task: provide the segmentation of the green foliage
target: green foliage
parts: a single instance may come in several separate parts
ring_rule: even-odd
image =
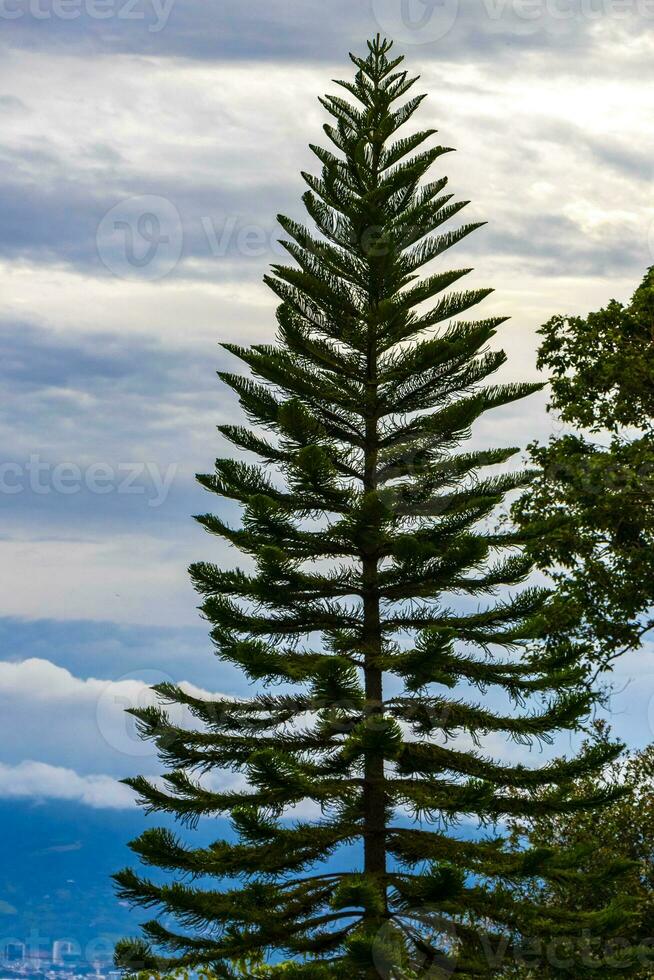
[[[539,566],[551,573],[578,616],[578,634],[588,646],[588,660],[603,667],[630,648],[635,648],[654,623],[654,267],[648,271],[627,308],[613,299],[606,308],[584,318],[556,316],[543,326],[539,365],[552,371],[552,406],[564,421],[604,435],[593,442],[579,429],[551,439],[547,446],[532,445],[532,458],[542,471],[515,507],[513,517],[531,539],[529,549]]]
[[[562,911],[568,910],[571,917],[595,912],[616,900],[631,908],[629,921],[617,935],[586,934],[570,937],[566,944],[560,944],[557,953],[562,960],[571,955],[584,955],[588,963],[588,975],[602,977],[622,961],[624,975],[640,978],[652,978],[654,970],[654,744],[644,749],[631,753],[602,776],[588,776],[578,782],[576,790],[581,797],[609,781],[622,785],[627,791],[620,800],[599,812],[580,811],[571,815],[539,816],[526,822],[518,821],[513,823],[514,846],[519,851],[526,843],[535,848],[565,848],[578,853],[586,874],[579,880],[559,879],[533,880],[525,890],[526,901],[544,902]],[[556,977],[561,975],[554,962],[539,965],[539,976]],[[607,743],[608,731],[604,724],[597,723],[594,736],[596,744]],[[618,879],[611,871],[620,866],[625,869]]]
[[[517,449],[461,449],[481,415],[532,393],[538,384],[485,384],[506,358],[488,347],[503,319],[461,320],[490,290],[458,287],[466,271],[417,273],[476,228],[475,222],[442,232],[440,228],[464,207],[445,192],[446,178],[427,179],[447,148],[431,145],[433,130],[396,135],[421,104],[421,96],[402,101],[415,82],[378,37],[343,88],[349,97],[321,100],[334,121],[324,127],[334,149],[315,148],[321,176],[305,175],[311,230],[280,216],[292,265],[276,264],[266,280],[279,298],[277,344],[227,348],[249,368],[251,375],[221,374],[257,431],[229,424],[220,430],[235,446],[259,459],[223,458],[199,481],[208,490],[241,506],[236,527],[209,513],[199,523],[245,555],[244,567],[226,570],[204,561],[190,569],[219,659],[238,665],[255,686],[250,699],[204,698],[169,683],[157,687],[162,707],[133,710],[142,735],[156,743],[167,772],[163,785],[141,777],[128,780],[147,810],[175,815],[183,825],[218,816],[230,819],[236,836],[198,849],[167,830],[148,831],[130,846],[145,865],[171,872],[173,880],[149,879],[128,868],[115,876],[122,899],[154,912],[139,941],[119,945],[116,960],[126,971],[200,969],[219,977],[329,978],[440,976],[480,977],[498,972],[487,951],[507,937],[514,946],[523,882],[575,875],[575,855],[557,848],[516,856],[499,835],[470,841],[456,831],[464,817],[492,828],[503,819],[553,815],[612,802],[613,787],[593,785],[587,797],[577,794],[575,781],[606,766],[621,749],[612,743],[540,766],[508,765],[483,753],[483,736],[497,734],[523,745],[550,743],[558,732],[574,730],[596,702],[579,661],[586,649],[566,635],[551,635],[552,618],[576,613],[546,590],[523,586],[532,566],[520,551],[526,536],[513,528],[493,531],[494,515],[508,493],[528,485],[535,473],[505,469]],[[615,907],[564,919],[550,903],[531,903],[529,925],[550,936],[622,921]],[[190,713],[194,724],[177,723],[168,705]],[[361,866],[351,871],[346,855],[357,845]],[[300,818],[295,806],[308,807],[314,819]]]
[[[538,366],[552,370],[552,406],[559,411],[563,420],[594,431],[605,429],[614,432],[626,426],[652,433],[654,428],[654,266],[649,269],[627,307],[613,299],[604,309],[588,314],[587,318],[555,316],[540,329],[544,339],[539,352]]]

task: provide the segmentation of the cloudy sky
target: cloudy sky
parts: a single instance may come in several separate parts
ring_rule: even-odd
[[[510,356],[508,376],[535,377],[535,329],[554,312],[582,312],[630,295],[654,256],[653,115],[650,82],[654,33],[653,0],[305,0],[301,3],[265,0],[0,0],[0,343],[6,391],[0,412],[0,632],[2,636],[0,797],[24,805],[59,801],[106,812],[133,806],[118,777],[156,766],[121,714],[125,704],[147,697],[147,684],[170,676],[206,690],[241,693],[239,675],[214,661],[185,571],[190,560],[221,558],[221,548],[190,520],[210,504],[193,482],[223,448],[214,426],[238,414],[233,398],[216,383],[215,372],[228,362],[217,341],[260,341],[272,337],[274,301],[260,278],[277,253],[275,213],[299,214],[300,170],[315,166],[306,144],[319,138],[324,115],[315,98],[348,70],[347,52],[378,31],[393,36],[429,94],[419,123],[438,128],[440,141],[459,150],[443,160],[454,192],[472,202],[466,216],[489,223],[457,249],[456,264],[475,266],[469,283],[495,286],[485,311],[512,315],[501,339]],[[613,704],[616,729],[639,745],[651,739],[654,653],[621,665]],[[550,431],[543,397],[496,414],[475,433],[479,440],[521,445]]]

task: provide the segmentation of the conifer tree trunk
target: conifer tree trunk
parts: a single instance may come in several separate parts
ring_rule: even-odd
[[[382,651],[377,543],[375,534],[362,558],[364,669],[368,721],[373,726],[376,718],[383,716],[383,679],[380,661]],[[386,903],[386,865],[384,767],[383,755],[370,749],[365,755],[364,780],[364,867],[366,872],[379,882]],[[365,493],[374,493],[377,488],[378,444],[378,390],[376,308],[378,298],[375,294],[375,284],[371,281],[369,287],[368,341],[366,354],[367,364],[367,377],[363,489]],[[375,149],[371,170],[373,185],[378,183],[379,154]],[[375,94],[379,87],[375,81]]]
[[[378,576],[378,558],[375,547],[371,545],[369,553],[362,560],[363,602],[363,634],[365,691],[368,722],[373,728],[376,718],[383,717],[383,678],[380,663],[382,649],[381,636],[380,602]],[[379,880],[385,895],[386,851],[385,834],[386,830],[385,817],[386,800],[384,788],[384,759],[381,753],[371,750],[366,753],[364,777],[365,871]],[[377,421],[374,415],[366,422],[365,475],[365,491],[373,492],[376,488],[375,476],[377,462]],[[370,389],[372,399],[376,400],[376,363],[375,351],[369,355]],[[375,345],[373,333],[371,348]]]

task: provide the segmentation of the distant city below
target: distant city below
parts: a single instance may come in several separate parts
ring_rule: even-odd
[[[8,942],[0,950],[0,980],[17,980],[22,977],[46,980],[74,980],[78,977],[92,977],[96,980],[119,980],[121,973],[112,969],[112,960],[105,955],[99,955],[97,959],[90,959],[77,944],[66,940],[57,940],[48,949],[39,943]]]

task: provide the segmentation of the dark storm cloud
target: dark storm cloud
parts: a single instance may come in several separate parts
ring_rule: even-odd
[[[157,526],[164,537],[191,528],[191,514],[208,509],[207,494],[195,483],[195,473],[211,468],[213,458],[221,450],[221,442],[207,409],[231,403],[227,391],[221,391],[214,371],[226,365],[229,356],[215,347],[208,356],[162,349],[153,340],[84,335],[68,338],[28,324],[0,324],[0,356],[7,381],[0,418],[3,448],[0,460],[0,492],[6,529],[30,528],[32,533],[60,533],[68,528],[81,532],[102,528],[102,534],[131,528],[142,533]],[[60,492],[56,469],[71,466],[78,471],[78,490]],[[111,491],[100,493],[86,475],[97,465],[108,471]],[[192,417],[195,440],[190,442],[186,431]]]
[[[12,95],[0,95],[0,112],[4,113],[15,112],[25,112],[29,111],[28,108],[22,100]]]
[[[480,253],[518,257],[529,262],[530,266],[541,275],[582,277],[608,275],[625,272],[638,275],[646,259],[645,243],[638,241],[626,228],[621,239],[610,238],[606,235],[591,241],[580,225],[568,218],[550,215],[526,215],[519,222],[513,221],[505,229],[489,225],[484,246],[477,245],[476,250]]]
[[[96,393],[110,389],[116,394],[125,385],[145,396],[151,395],[165,384],[170,391],[172,377],[188,379],[188,374],[198,367],[192,354],[161,350],[154,339],[149,345],[141,338],[135,339],[83,334],[73,337],[40,328],[31,323],[4,323],[0,338],[0,359],[5,367],[8,381],[15,395],[24,398],[52,385]]]
[[[196,258],[211,264],[206,277],[220,280],[223,270],[221,259],[242,260],[245,276],[249,265],[253,275],[262,273],[261,259],[271,258],[281,231],[274,219],[279,210],[292,214],[298,212],[299,180],[294,173],[288,184],[262,184],[250,189],[221,185],[219,172],[214,184],[181,177],[174,181],[138,174],[116,173],[113,155],[106,151],[107,167],[100,165],[89,175],[83,167],[71,178],[71,166],[45,150],[11,152],[5,151],[0,163],[0,257],[47,263],[60,263],[101,276],[111,276],[111,248],[122,253],[128,244],[123,233],[117,235],[114,245],[102,247],[104,263],[99,256],[98,242],[107,213],[134,199],[131,214],[135,224],[135,247],[146,249],[146,240],[140,241],[136,225],[141,213],[147,214],[153,209],[147,198],[160,198],[159,206],[155,203],[155,218],[162,223],[159,232],[162,236],[171,234],[170,221],[179,222],[182,230],[181,259]],[[37,168],[44,176],[37,182],[30,174]],[[95,161],[105,148],[96,148]],[[140,277],[136,264],[133,270],[136,278]]]
[[[209,641],[202,623],[196,628],[162,628],[78,621],[66,623],[49,620],[24,621],[19,619],[0,617],[0,639],[4,649],[12,649],[12,659],[18,661],[32,657],[58,662],[60,666],[79,676],[101,673],[109,680],[116,680],[125,674],[138,668],[155,666],[165,671],[173,668],[175,655],[199,660],[198,666],[202,666],[200,648],[205,656]]]
[[[216,664],[211,655],[212,647],[205,624],[199,621],[197,626],[173,627],[139,626],[102,622],[83,621],[29,620],[0,617],[0,643],[3,650],[11,651],[11,659],[17,661],[35,657],[57,663],[77,676],[101,676],[109,680],[117,680],[126,674],[146,668],[156,668],[173,676],[179,675],[180,665],[191,673],[196,683],[209,689],[216,683]],[[221,673],[228,672],[230,689],[247,687],[247,683],[237,671],[221,665]]]
[[[326,19],[324,4],[315,1],[294,4],[273,0],[245,4],[233,0],[109,0],[100,14],[94,0],[72,0],[69,19],[58,16],[56,0],[4,0],[0,8],[10,13],[3,18],[4,44],[30,50],[73,51],[79,55],[97,52],[178,56],[204,60],[224,59],[319,60],[342,54],[344,43],[359,43],[374,27],[366,4],[341,0],[331,5],[330,16]]]
[[[547,152],[546,148],[552,144],[562,151],[572,147],[581,154],[585,154],[589,162],[594,164],[598,163],[627,178],[650,182],[654,177],[654,164],[648,147],[625,142],[617,126],[610,139],[594,136],[585,131],[581,125],[574,126],[559,120],[540,126],[532,136],[528,147],[535,158]]]
[[[622,144],[618,141],[609,143],[595,139],[586,139],[586,147],[596,160],[629,178],[633,178],[651,183],[654,177],[654,166],[651,152],[643,147],[635,147]]]
[[[36,435],[40,446],[54,446],[73,431],[82,455],[101,439],[108,452],[114,453],[118,442],[126,453],[130,442],[155,441],[160,445],[184,436],[175,417],[175,405],[200,415],[206,406],[216,405],[219,385],[214,372],[234,366],[233,358],[216,344],[207,349],[172,349],[162,346],[156,338],[79,333],[68,335],[30,324],[0,321],[0,355],[5,375],[6,396],[0,414],[0,421],[19,437],[22,423]],[[88,398],[94,401],[93,411],[88,410]],[[51,413],[55,402],[59,411]],[[229,397],[224,388],[220,396]]]
[[[335,0],[327,6],[320,0],[290,3],[285,0],[256,0],[247,4],[237,0],[0,0],[0,16],[6,45],[29,50],[71,51],[76,54],[119,53],[182,57],[203,60],[343,61],[346,50],[363,48],[365,39],[379,32],[395,38],[402,48],[417,50],[423,58],[511,60],[529,52],[549,50],[560,59],[583,45],[592,46],[597,23],[628,22],[629,18],[650,30],[653,22],[640,0],[620,4],[617,0],[537,0],[528,4],[517,0],[364,0]]]

